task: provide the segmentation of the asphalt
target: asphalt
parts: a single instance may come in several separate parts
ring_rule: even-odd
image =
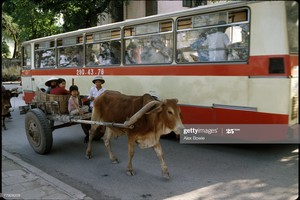
[[[90,200],[93,198],[88,197],[85,193],[57,179],[37,168],[19,158],[8,152],[2,149],[2,193],[0,193],[0,199],[28,199],[32,200],[45,199],[66,200],[73,199],[80,200],[78,199],[86,200]],[[14,109],[21,105],[25,105],[25,102],[20,98],[14,98],[13,105]],[[8,89],[17,87],[20,88],[19,84],[9,84],[4,86]]]
[[[2,149],[2,192],[0,195],[1,199],[36,199],[34,200],[42,199],[46,199],[65,200],[74,199],[93,200],[81,191],[55,178],[8,152]]]

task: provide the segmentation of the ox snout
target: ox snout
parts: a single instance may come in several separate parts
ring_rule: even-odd
[[[185,125],[183,125],[181,120],[180,119],[177,123],[176,127],[174,131],[176,135],[180,135],[180,134],[185,127],[183,126]]]

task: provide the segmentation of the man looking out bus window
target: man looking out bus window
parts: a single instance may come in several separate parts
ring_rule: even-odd
[[[96,85],[95,86],[91,88],[89,93],[88,100],[90,100],[90,106],[89,111],[91,112],[93,108],[94,104],[93,102],[96,97],[103,93],[106,89],[102,87],[102,83],[103,85],[105,82],[105,81],[101,76],[98,76],[94,78],[92,82]]]
[[[230,42],[229,38],[225,32],[225,31],[227,27],[218,27],[216,32],[212,33],[208,35],[206,40],[204,41],[203,45],[208,47],[209,55],[209,61],[227,61],[227,48],[230,43]],[[227,22],[223,21],[220,21],[219,24],[224,24]]]
[[[191,45],[191,49],[193,50],[197,50],[198,56],[198,61],[200,62],[204,62],[208,61],[209,55],[207,48],[205,48],[204,49],[203,44],[206,40],[206,34],[207,33],[203,32],[199,34],[199,38],[193,43]]]

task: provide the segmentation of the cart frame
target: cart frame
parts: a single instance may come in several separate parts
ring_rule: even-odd
[[[87,113],[80,115],[72,116],[65,112],[66,108],[66,97],[69,95],[57,95],[54,97],[59,99],[58,101],[54,100],[49,100],[49,98],[45,98],[46,100],[40,97],[37,98],[32,102],[26,106],[20,106],[20,113],[25,115],[25,125],[26,135],[28,140],[34,151],[40,154],[46,154],[50,152],[53,144],[53,136],[52,132],[57,129],[71,126],[77,124],[81,124],[83,130],[86,135],[86,139],[89,134],[90,125],[95,125],[106,126],[125,129],[134,129],[134,123],[145,113],[151,108],[159,103],[158,101],[152,101],[147,104],[143,107],[136,113],[123,123],[93,121],[91,121],[92,113]],[[55,122],[59,122],[60,123],[55,125]],[[60,96],[64,96],[61,100]],[[49,94],[44,94],[48,97]]]

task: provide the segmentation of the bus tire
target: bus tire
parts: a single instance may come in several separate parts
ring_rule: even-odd
[[[34,151],[40,154],[45,154],[49,153],[52,147],[53,141],[52,131],[50,126],[49,121],[43,111],[37,108],[28,111],[25,116],[25,125],[26,135],[29,142]]]

